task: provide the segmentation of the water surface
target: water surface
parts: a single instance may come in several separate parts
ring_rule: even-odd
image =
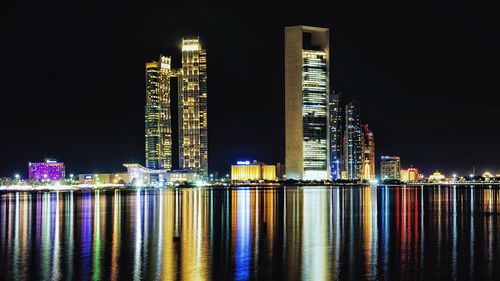
[[[338,280],[500,280],[500,191],[496,189],[445,187],[441,188],[421,187],[377,188],[296,187],[284,189],[235,189],[231,190],[191,189],[166,190],[11,193],[0,195],[0,277],[7,280],[141,280]]]

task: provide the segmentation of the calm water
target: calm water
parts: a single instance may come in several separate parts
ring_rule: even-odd
[[[500,191],[495,189],[441,188],[338,188],[307,187],[282,189],[248,189],[226,190],[194,189],[151,191],[109,191],[25,193],[0,194],[0,277],[9,280],[140,280],[229,280],[278,280],[282,279],[297,280],[456,280],[500,280]]]

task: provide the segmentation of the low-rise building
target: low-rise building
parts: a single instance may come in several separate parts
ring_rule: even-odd
[[[490,180],[488,179],[494,178],[493,174],[491,174],[491,173],[487,171],[483,173],[482,176],[484,178],[486,179],[484,180]]]
[[[406,169],[401,169],[400,172],[401,181],[406,182],[415,182],[419,180],[419,172],[417,168],[412,168],[414,167]]]
[[[127,168],[128,179],[127,183],[136,186],[164,186],[176,184],[185,182],[194,183],[202,179],[202,176],[195,171],[185,170],[178,170],[156,169],[149,169],[139,164],[135,163],[122,164]]]
[[[29,162],[29,180],[48,181],[57,181],[64,180],[65,176],[65,167],[64,163],[53,160],[47,160],[44,162]]]
[[[98,174],[79,174],[78,177],[79,182],[83,184],[123,184],[128,182],[128,174],[126,173],[100,173]]]
[[[430,181],[428,182],[437,182],[435,183],[443,182],[445,179],[445,175],[441,174],[440,172],[436,170],[433,174],[429,176],[428,180]]]
[[[231,180],[236,181],[241,181],[264,180],[271,180],[273,181],[277,179],[276,174],[276,166],[272,165],[264,164],[255,160],[251,163],[250,161],[238,161],[236,165],[231,165]]]

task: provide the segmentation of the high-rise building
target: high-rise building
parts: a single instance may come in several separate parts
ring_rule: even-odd
[[[380,168],[380,172],[381,180],[399,180],[401,179],[400,172],[400,157],[394,156],[382,156],[381,159]]]
[[[179,116],[179,164],[181,169],[196,171],[205,176],[208,174],[208,147],[207,114],[207,65],[206,52],[202,47],[198,39],[182,39],[182,67],[179,73],[179,96],[178,100]]]
[[[179,161],[179,168],[187,172],[195,172],[205,177],[208,173],[208,147],[207,114],[207,67],[206,52],[201,46],[199,39],[182,39],[182,66],[179,70],[171,68],[171,57],[160,56],[160,60],[146,63],[146,92],[145,125],[146,168],[151,169],[157,169],[172,170],[173,146],[171,116],[171,78],[178,77],[178,83]]]
[[[171,98],[170,87],[170,79],[174,74],[171,68],[171,57],[160,56],[160,60],[146,63],[146,95],[145,118],[145,140],[146,162],[146,167],[152,169],[172,169],[172,138],[170,102]]]
[[[364,124],[361,128],[362,128],[362,170],[361,175],[363,180],[371,180],[375,179],[375,150],[374,137],[373,132],[369,129],[368,124]]]
[[[334,92],[330,94],[329,111],[330,143],[330,170],[331,178],[335,180],[341,178],[342,164],[342,131],[340,99],[340,94],[336,94],[334,90]]]
[[[330,145],[329,140],[329,109],[329,28],[303,26],[285,27],[285,158],[286,176],[290,179],[329,179],[329,156]]]
[[[29,179],[32,179],[42,181],[57,181],[65,179],[65,167],[64,163],[53,160],[47,160],[44,162],[29,162]]]
[[[363,153],[362,148],[362,133],[360,119],[360,114],[359,105],[357,100],[353,100],[346,105],[345,112],[345,121],[344,142],[343,146],[344,150],[344,167],[348,179],[360,179],[362,176],[362,157]]]

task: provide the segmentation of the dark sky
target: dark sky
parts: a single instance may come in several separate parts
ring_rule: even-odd
[[[225,5],[185,1],[181,5],[170,2],[129,6],[121,2],[51,1],[17,3],[0,8],[0,73],[0,176],[10,176],[17,172],[27,176],[27,162],[51,157],[66,162],[68,173],[121,171],[123,162],[144,162],[144,63],[158,58],[160,53],[173,56],[174,64],[179,65],[181,37],[199,36],[208,51],[209,132],[209,170],[227,173],[230,164],[238,159],[256,159],[271,163],[284,160],[284,106],[283,28],[287,25],[313,25],[331,28],[332,88],[343,93],[345,101],[355,97],[360,100],[362,121],[369,124],[375,135],[377,159],[379,155],[400,155],[404,166],[415,165],[427,174],[437,168],[446,172],[469,173],[474,164],[479,172],[489,168],[500,173],[500,96],[500,7],[497,1],[419,1],[399,1],[383,4],[378,1],[323,5],[316,1],[310,1],[310,7],[288,4],[285,10],[269,6],[271,2]]]

